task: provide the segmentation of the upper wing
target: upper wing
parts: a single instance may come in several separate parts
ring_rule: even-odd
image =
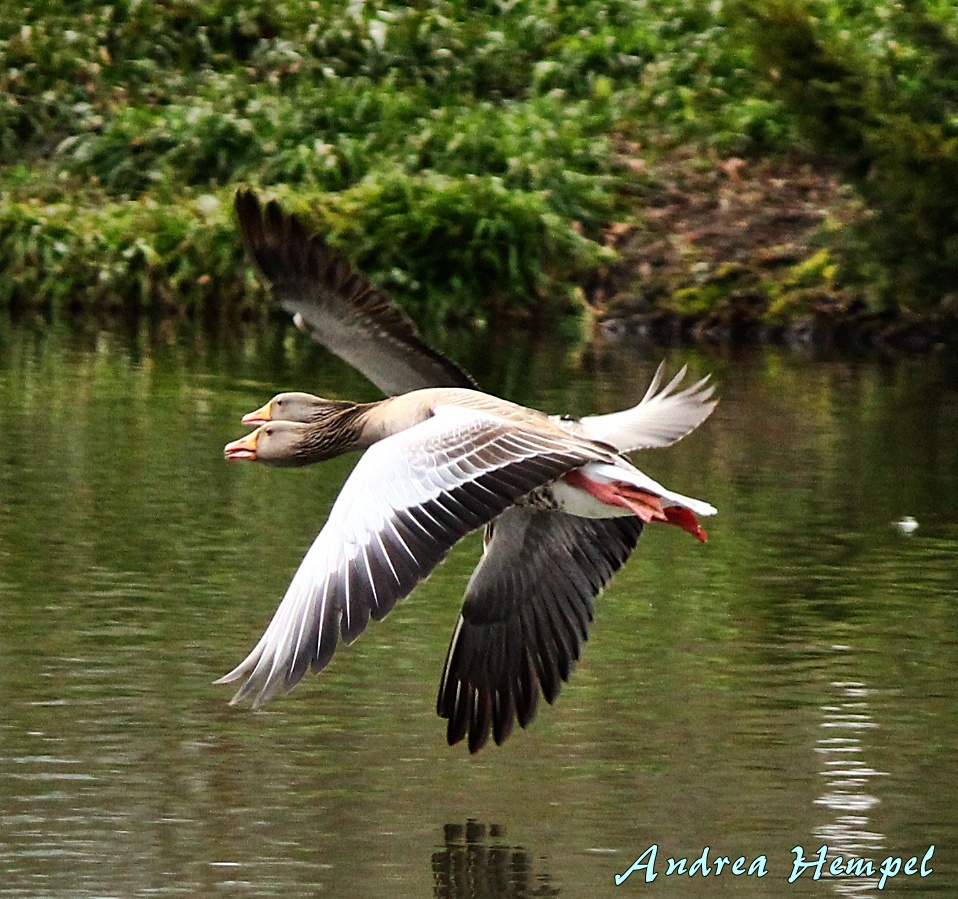
[[[240,190],[235,197],[236,209],[245,247],[272,290],[277,301],[311,337],[358,370],[389,396],[422,388],[442,386],[476,387],[473,377],[423,342],[410,318],[379,289],[318,235],[311,235],[296,216],[284,213],[275,200],[262,207],[253,192]]]
[[[447,655],[437,702],[438,715],[448,719],[447,737],[452,745],[468,734],[471,753],[485,744],[491,727],[496,743],[503,743],[517,719],[523,728],[534,718],[540,690],[551,704],[564,681],[568,679],[592,620],[594,598],[633,551],[642,529],[642,521],[635,517],[588,519],[521,506],[509,508],[489,525],[485,552],[468,585],[465,601]]]
[[[606,450],[562,433],[542,434],[488,414],[461,407],[443,406],[427,421],[382,440],[366,451],[347,480],[324,527],[305,556],[269,626],[249,656],[219,683],[247,678],[232,702],[253,694],[256,705],[297,683],[311,665],[316,672],[325,666],[335,650],[339,632],[348,643],[363,631],[370,617],[380,619],[444,558],[449,549],[465,534],[494,518],[524,495],[573,468],[609,456]]]
[[[711,413],[717,405],[717,400],[713,400],[714,386],[707,385],[708,376],[680,391],[675,392],[687,372],[685,365],[665,387],[659,390],[664,374],[664,362],[659,365],[642,401],[632,408],[609,414],[583,417],[577,424],[576,430],[591,439],[600,441],[615,447],[621,452],[669,446],[699,426]]]

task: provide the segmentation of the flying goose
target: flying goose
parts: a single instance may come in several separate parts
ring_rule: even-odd
[[[671,444],[702,423],[716,405],[705,379],[679,391],[685,369],[663,388],[661,365],[641,402],[630,410],[576,420],[549,415],[479,392],[467,374],[424,344],[406,316],[322,240],[272,202],[262,209],[252,193],[240,192],[236,205],[246,246],[279,301],[303,329],[360,370],[391,397],[376,403],[357,404],[299,393],[281,393],[242,420],[258,428],[225,448],[226,457],[279,465],[308,465],[354,449],[366,449],[336,500],[325,525],[304,558],[268,628],[249,656],[219,682],[244,681],[232,702],[251,698],[255,706],[295,685],[309,668],[319,672],[330,660],[340,636],[351,643],[372,619],[379,620],[435,568],[451,547],[469,531],[486,524],[484,555],[472,576],[446,658],[437,703],[451,745],[468,735],[470,752],[483,747],[489,735],[502,744],[517,721],[524,727],[534,718],[540,691],[551,704],[570,673],[588,633],[595,597],[631,553],[647,521],[674,523],[704,541],[697,517],[716,513],[712,505],[671,491],[638,470],[620,453]]]

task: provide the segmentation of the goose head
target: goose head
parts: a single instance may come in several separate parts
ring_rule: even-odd
[[[329,400],[303,392],[284,392],[276,395],[260,408],[243,416],[242,423],[252,426],[259,426],[271,421],[311,422],[323,420],[333,410],[341,410],[343,403],[339,401]]]
[[[341,408],[336,416],[328,416],[319,421],[308,423],[278,420],[266,422],[245,436],[226,445],[223,452],[227,460],[235,461],[242,460],[255,461],[278,467],[299,467],[326,460],[359,447],[358,432],[355,416],[346,415]]]

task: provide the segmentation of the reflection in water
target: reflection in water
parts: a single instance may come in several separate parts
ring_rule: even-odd
[[[444,848],[432,856],[435,899],[522,899],[526,897],[551,897],[560,895],[559,889],[552,886],[548,874],[533,877],[531,856],[524,848],[503,845],[499,842],[505,831],[498,825],[487,826],[470,819],[465,825],[447,824],[444,828]]]
[[[872,718],[867,698],[871,692],[862,681],[837,680],[829,684],[836,692],[835,700],[821,707],[824,717],[821,736],[815,748],[825,764],[820,774],[826,779],[826,791],[815,803],[835,812],[835,820],[814,829],[813,834],[829,847],[828,862],[841,855],[847,862],[850,858],[871,860],[876,870],[881,859],[876,857],[885,844],[885,835],[869,829],[869,812],[882,801],[869,792],[873,778],[887,774],[870,766],[863,757],[864,747],[860,734],[879,726]],[[839,896],[870,897],[878,882],[878,877],[839,876],[829,879]],[[837,645],[833,649],[845,652],[850,647]]]

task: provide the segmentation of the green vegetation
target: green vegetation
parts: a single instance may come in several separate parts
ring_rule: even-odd
[[[796,156],[839,171],[856,187],[866,208],[852,230],[833,227],[783,274],[746,279],[772,319],[789,310],[791,289],[863,296],[874,309],[900,305],[925,312],[947,300],[958,264],[958,10],[947,0],[859,6],[820,0],[615,0],[566,5],[545,0],[447,1],[411,4],[333,0],[179,0],[16,4],[0,0],[0,302],[52,307],[128,305],[197,310],[211,303],[248,308],[250,279],[236,244],[230,200],[238,184],[253,184],[311,216],[358,261],[424,319],[489,316],[504,311],[552,314],[567,309],[587,274],[610,269],[615,228],[645,229],[648,202],[662,186],[660,164],[680,153],[714,169],[722,159]],[[672,283],[673,305],[701,314],[726,297],[724,276]],[[626,292],[640,288],[644,275],[618,278]]]
[[[958,6],[942,0],[903,0],[873,4],[834,4],[825,0],[741,0],[758,63],[769,73],[767,92],[779,98],[795,116],[796,133],[818,151],[831,157],[861,193],[874,215],[862,231],[867,244],[858,248],[858,265],[879,281],[890,301],[895,295],[904,305],[923,312],[954,291],[958,265]]]

